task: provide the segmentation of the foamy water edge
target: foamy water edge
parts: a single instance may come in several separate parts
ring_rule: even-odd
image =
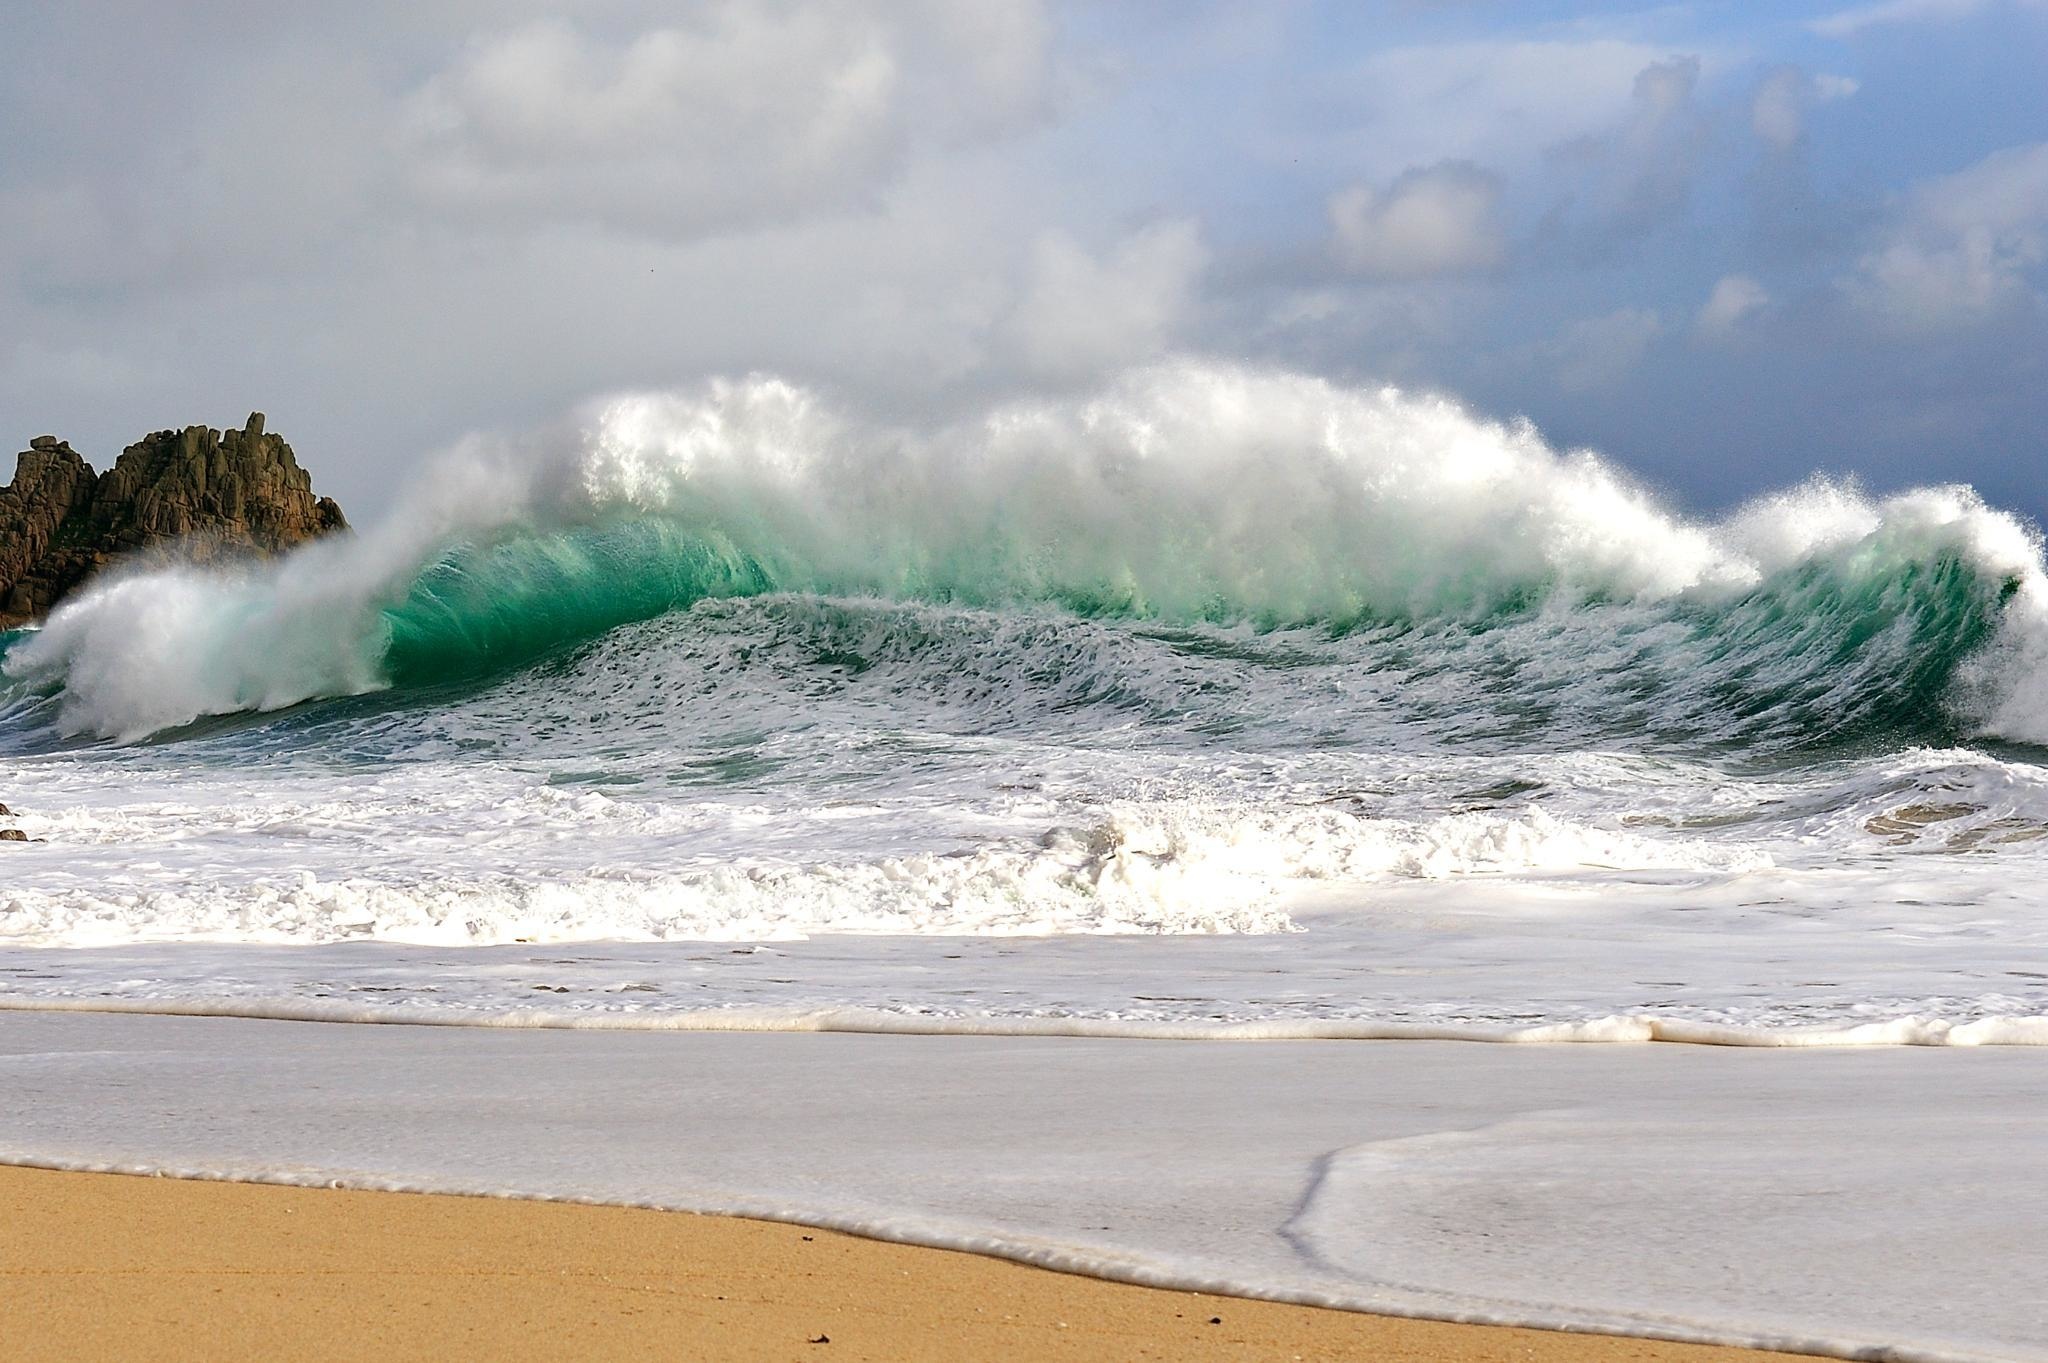
[[[2048,1046],[2048,1015],[1990,1017],[1961,1022],[1926,1015],[1843,1024],[1772,1028],[1649,1015],[1620,1015],[1526,1026],[1386,1021],[1350,1018],[1225,1021],[1165,1021],[1073,1016],[930,1015],[861,1008],[788,1010],[712,1009],[649,1012],[571,1013],[541,1009],[484,1011],[316,1000],[0,998],[0,1012],[43,1012],[234,1018],[298,1022],[571,1031],[785,1033],[1076,1038],[1208,1042],[1363,1041],[1455,1041],[1494,1044],[1665,1044],[1757,1048]]]
[[[888,1243],[975,1254],[1044,1269],[1130,1285],[1466,1325],[1526,1328],[1772,1351],[1882,1363],[2003,1363],[1993,1355],[1909,1348],[1839,1337],[1737,1330],[1688,1319],[1543,1308],[1505,1310],[1409,1306],[1364,1295],[1194,1272],[1138,1255],[1086,1250],[1044,1238],[990,1231],[967,1224],[924,1217],[879,1216],[730,1195],[707,1198],[622,1199],[546,1193],[449,1178],[394,1178],[361,1173],[258,1165],[176,1165],[137,1161],[97,1161],[0,1150],[0,1165],[63,1172],[96,1173],[307,1188],[478,1197],[589,1206],[613,1206],[689,1214],[734,1217],[823,1229]]]

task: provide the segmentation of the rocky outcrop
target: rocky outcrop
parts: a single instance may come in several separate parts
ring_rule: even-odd
[[[0,629],[40,613],[84,574],[68,571],[73,554],[61,542],[68,527],[75,531],[89,511],[97,481],[90,467],[66,443],[41,435],[19,457],[13,484],[0,492]]]
[[[348,525],[334,500],[317,496],[286,441],[265,431],[263,414],[253,413],[244,429],[223,432],[200,426],[156,432],[124,450],[113,468],[99,476],[66,442],[40,435],[19,457],[14,482],[0,492],[0,629],[35,620],[116,558],[140,549],[177,542],[181,556],[198,561],[273,554]]]

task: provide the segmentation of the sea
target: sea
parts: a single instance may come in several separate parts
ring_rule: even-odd
[[[769,375],[601,399],[540,430],[474,437],[421,462],[376,524],[260,564],[197,567],[166,553],[113,570],[34,628],[0,636],[0,798],[29,842],[0,843],[0,1007],[541,1027],[1041,1033],[1165,1037],[1390,1037],[1747,1044],[2048,1045],[2048,573],[2037,528],[1959,485],[1878,494],[1816,475],[1713,518],[1684,513],[1616,462],[1440,397],[1198,359],[1135,370],[1089,393],[901,421]]]

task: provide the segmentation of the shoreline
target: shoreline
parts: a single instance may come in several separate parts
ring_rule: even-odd
[[[834,1229],[880,1242],[1149,1288],[1377,1314],[1834,1357],[1967,1361],[2041,1357],[2040,1276],[2025,1237],[2048,1199],[2048,1146],[2039,1141],[2038,1062],[2029,1048],[1756,1050],[1740,1048],[1297,1042],[1279,1066],[1268,1048],[1078,1039],[336,1027],[287,1021],[0,1013],[0,1161],[232,1181],[194,1185],[437,1193],[495,1206],[603,1206]],[[1966,1258],[1983,1270],[1961,1281],[1937,1268]],[[1905,1233],[1922,1253],[1886,1252]]]
[[[1131,1285],[955,1250],[920,1248],[787,1223],[591,1204],[58,1171],[5,1164],[0,1176],[0,1299],[6,1300],[11,1356],[24,1361],[148,1355],[160,1359],[289,1356],[294,1359],[639,1356],[664,1348],[675,1356],[729,1359],[1072,1360],[1398,1357],[1418,1363],[1773,1363],[1805,1356],[1615,1336],[1450,1323]]]
[[[1494,1045],[1675,1046],[1750,1050],[2027,1049],[2048,1047],[2048,1013],[2011,1014],[1956,1020],[1923,1013],[1776,1027],[1724,1023],[1653,1013],[1622,1013],[1520,1025],[1363,1018],[1159,1021],[1022,1014],[925,1014],[858,1005],[817,1008],[704,1008],[667,1011],[551,1012],[541,1008],[496,1012],[403,1004],[366,1004],[325,999],[139,998],[44,996],[0,993],[0,1014],[53,1014],[215,1019],[370,1027],[416,1027],[507,1031],[668,1034],[830,1034],[882,1036],[1216,1043],[1346,1042],[1402,1044],[1424,1042]]]

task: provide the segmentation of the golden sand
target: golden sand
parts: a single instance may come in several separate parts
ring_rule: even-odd
[[[42,1360],[379,1360],[802,1360],[806,1363],[1040,1363],[1044,1361],[1373,1360],[1377,1363],[1651,1363],[1786,1359],[1782,1354],[1396,1319],[1114,1284],[962,1253],[907,1247],[781,1224],[653,1211],[475,1198],[293,1188],[0,1168],[0,1357],[14,1363]]]

